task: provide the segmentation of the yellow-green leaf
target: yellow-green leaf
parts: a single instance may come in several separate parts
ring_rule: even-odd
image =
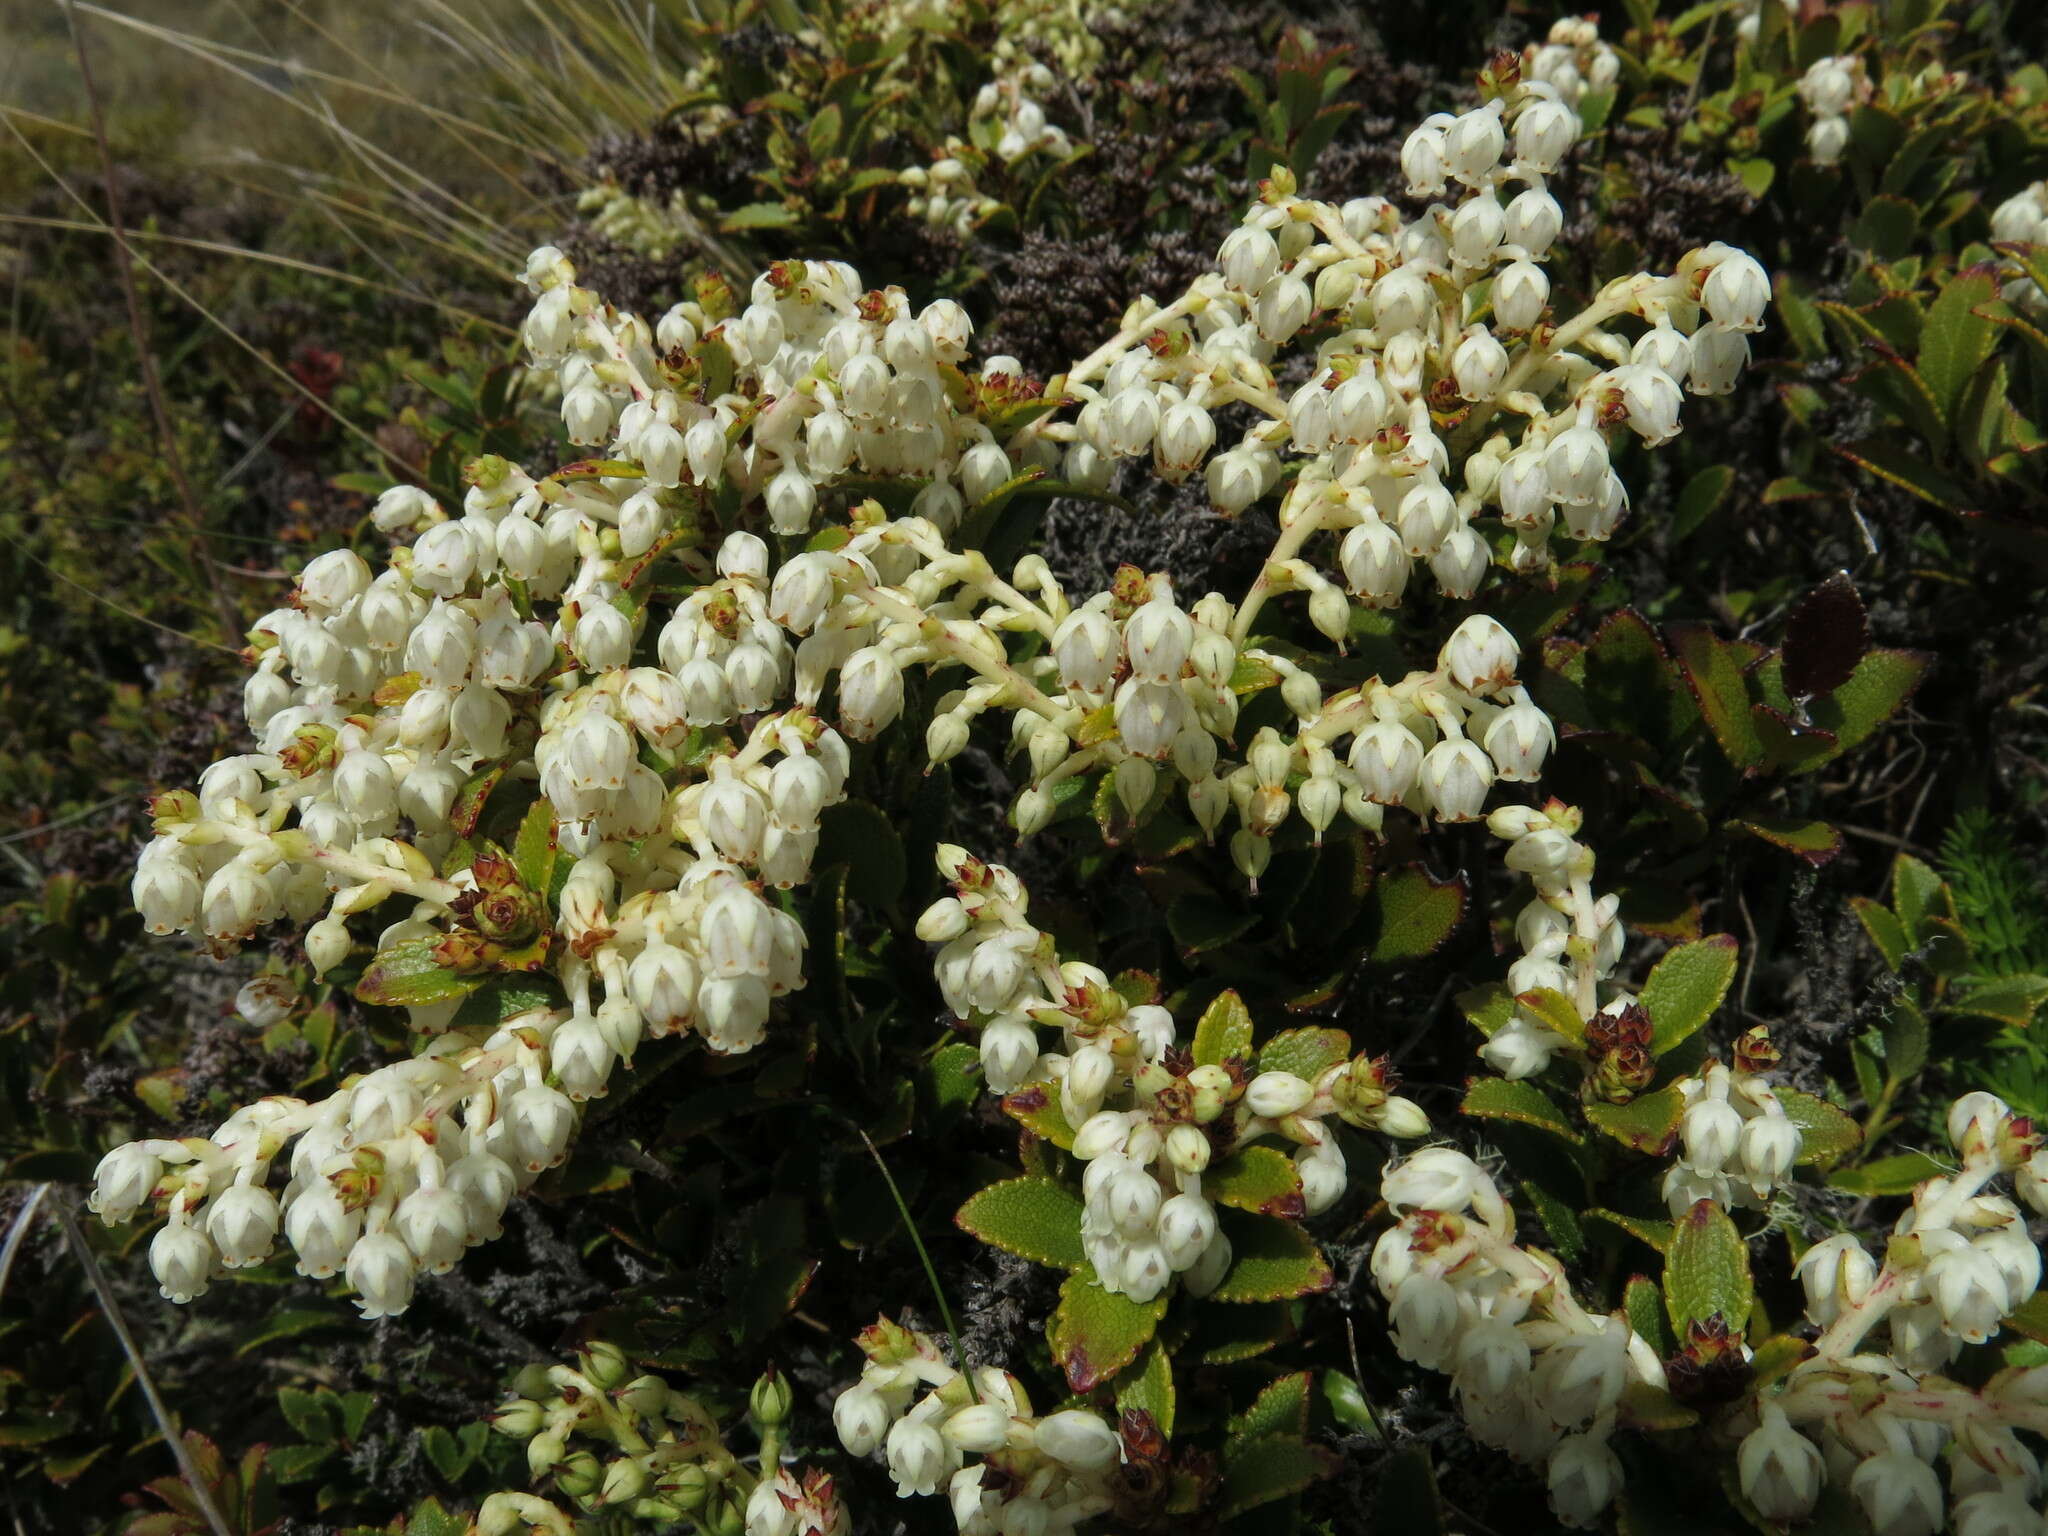
[[[955,1215],[956,1225],[990,1245],[1050,1267],[1079,1270],[1086,1261],[1080,1232],[1083,1204],[1079,1195],[1049,1177],[1026,1176],[992,1184],[973,1195]]]
[[[1724,1319],[1730,1331],[1737,1334],[1746,1326],[1754,1297],[1747,1249],[1732,1220],[1716,1201],[1702,1200],[1676,1222],[1666,1261],[1664,1284],[1666,1305],[1674,1331],[1682,1341],[1690,1324],[1703,1323],[1717,1315]]]

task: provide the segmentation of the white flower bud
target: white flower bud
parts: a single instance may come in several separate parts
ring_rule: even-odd
[[[979,1044],[980,1056],[989,1092],[1006,1095],[1031,1080],[1039,1055],[1035,1032],[1029,1023],[1013,1016],[1003,1016],[992,1020],[983,1030]]]
[[[585,671],[597,673],[625,666],[630,659],[633,642],[632,621],[612,603],[600,601],[584,608],[575,625],[573,647],[579,662]]]
[[[1705,282],[1701,295],[1702,303],[1715,323],[1736,332],[1756,332],[1762,330],[1762,315],[1770,300],[1770,282],[1764,270],[1755,259],[1740,251],[1729,251],[1715,266]]]
[[[1187,708],[1183,694],[1177,687],[1143,682],[1133,678],[1119,688],[1114,703],[1113,718],[1125,748],[1140,756],[1161,760],[1169,753],[1186,720]]]
[[[1116,1432],[1097,1415],[1084,1409],[1070,1409],[1046,1416],[1036,1426],[1036,1445],[1041,1452],[1079,1472],[1090,1473],[1103,1471],[1117,1462],[1120,1456],[1121,1444]]]
[[[1294,1074],[1282,1071],[1265,1071],[1252,1077],[1246,1087],[1244,1101],[1254,1114],[1271,1119],[1282,1119],[1305,1108],[1315,1098],[1315,1090],[1312,1084]]]
[[[1577,1529],[1593,1529],[1623,1483],[1623,1468],[1604,1434],[1585,1433],[1567,1436],[1551,1454],[1548,1469],[1550,1506],[1564,1524]]]
[[[1560,100],[1539,97],[1527,102],[1518,116],[1514,131],[1515,159],[1520,167],[1543,174],[1553,172],[1580,132],[1580,123],[1575,113]]]
[[[768,985],[760,976],[747,975],[724,978],[712,977],[701,983],[696,1004],[700,1030],[708,1044],[715,1050],[725,1054],[742,1054],[753,1050],[763,1039],[772,1001]]]
[[[1532,329],[1542,317],[1549,301],[1550,285],[1547,274],[1530,260],[1518,260],[1501,269],[1494,277],[1491,290],[1491,300],[1496,320],[1508,331],[1520,332]]]
[[[323,1181],[293,1198],[285,1211],[285,1234],[298,1255],[297,1269],[301,1275],[322,1279],[332,1276],[346,1261],[362,1227],[362,1212],[347,1210],[331,1185]]]
[[[160,1161],[137,1144],[129,1143],[114,1148],[101,1159],[95,1170],[94,1188],[87,1206],[108,1225],[124,1223],[151,1197],[163,1169]]]
[[[1445,132],[1444,153],[1446,167],[1455,178],[1476,186],[1493,172],[1507,143],[1498,104],[1490,104],[1458,116]]]
[[[1402,496],[1396,519],[1396,525],[1408,556],[1425,557],[1435,552],[1458,522],[1455,501],[1450,492],[1432,477],[1423,477]]]
[[[1483,802],[1495,776],[1492,763],[1477,745],[1464,738],[1442,740],[1424,756],[1420,778],[1421,787],[1439,820],[1450,823],[1477,819],[1482,813]]]
[[[1413,130],[1404,142],[1400,157],[1402,170],[1411,196],[1424,197],[1440,195],[1445,191],[1445,139],[1441,128],[1426,126]]]
[[[1422,1209],[1453,1213],[1468,1209],[1478,1191],[1493,1191],[1492,1180],[1466,1155],[1450,1147],[1424,1148],[1404,1161],[1389,1165],[1382,1174],[1381,1197],[1395,1209]]]
[[[1699,328],[1692,336],[1692,365],[1687,384],[1691,392],[1704,396],[1724,395],[1730,393],[1741,370],[1749,361],[1750,351],[1747,336],[1738,330],[1711,323]]]
[[[928,1421],[906,1418],[897,1421],[888,1431],[885,1444],[888,1467],[901,1497],[933,1494],[942,1478],[948,1477],[957,1467],[960,1455],[957,1448],[949,1447],[940,1434]]]
[[[1215,440],[1214,420],[1204,408],[1184,400],[1167,411],[1159,426],[1156,450],[1162,472],[1169,478],[1175,478],[1193,469],[1210,450]]]
[[[1914,1455],[1900,1452],[1890,1452],[1864,1460],[1850,1477],[1850,1490],[1862,1507],[1874,1536],[1932,1536],[1946,1524],[1945,1501],[1938,1478],[1931,1467]]]
[[[1491,332],[1482,327],[1473,327],[1452,354],[1452,376],[1461,397],[1469,401],[1486,401],[1494,398],[1505,379],[1509,366],[1507,351]]]
[[[1313,308],[1312,294],[1307,284],[1291,273],[1274,278],[1260,290],[1253,311],[1254,322],[1261,338],[1276,347],[1290,340],[1308,320]]]
[[[728,447],[725,429],[715,418],[705,417],[694,423],[684,434],[685,455],[692,480],[702,486],[715,485],[721,477]]]
[[[1138,608],[1124,625],[1124,645],[1133,676],[1142,683],[1163,685],[1175,682],[1182,676],[1194,638],[1194,627],[1187,615],[1169,596],[1158,596]]]
[[[1804,1520],[1812,1511],[1826,1476],[1819,1447],[1792,1428],[1781,1408],[1766,1403],[1759,1427],[1744,1438],[1737,1452],[1737,1466],[1742,1494],[1764,1520],[1788,1524]]]
[[[446,1273],[459,1262],[469,1239],[470,1215],[462,1193],[446,1185],[417,1188],[399,1202],[393,1217],[393,1227],[421,1268],[432,1274]]]
[[[152,1272],[158,1280],[162,1297],[177,1304],[186,1304],[205,1292],[210,1281],[216,1258],[213,1246],[199,1230],[175,1216],[172,1221],[158,1231],[151,1244],[148,1256]]]
[[[1876,1279],[1877,1266],[1856,1235],[1844,1233],[1822,1240],[1808,1249],[1793,1271],[1805,1288],[1808,1316],[1822,1328],[1832,1325],[1844,1307],[1859,1304]]]
[[[413,1257],[399,1237],[387,1231],[364,1236],[351,1250],[347,1266],[347,1281],[358,1293],[358,1307],[366,1320],[402,1314],[410,1304],[416,1276]]]
[[[1396,1352],[1403,1358],[1430,1370],[1443,1367],[1455,1342],[1459,1318],[1458,1295],[1446,1281],[1433,1274],[1416,1272],[1404,1278],[1392,1293],[1389,1316]]]
[[[1529,259],[1541,259],[1561,232],[1563,219],[1561,209],[1553,196],[1545,190],[1532,187],[1516,195],[1506,206],[1503,239],[1505,243],[1520,247]]]
[[[895,719],[904,706],[903,677],[890,651],[872,646],[855,651],[841,668],[839,682],[839,713],[841,726],[853,740],[868,741]]]
[[[833,1408],[834,1426],[842,1444],[851,1456],[866,1457],[880,1445],[890,1426],[891,1416],[888,1406],[879,1393],[864,1383],[857,1383],[837,1396]]]
[[[1411,570],[1411,559],[1399,535],[1388,525],[1372,519],[1348,531],[1340,545],[1339,562],[1349,590],[1371,608],[1391,607],[1399,603]]]

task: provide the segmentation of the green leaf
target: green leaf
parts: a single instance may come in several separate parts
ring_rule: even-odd
[[[1243,1413],[1232,1416],[1226,1428],[1226,1439],[1234,1441],[1279,1433],[1306,1434],[1313,1372],[1304,1370],[1283,1376],[1262,1388],[1252,1404]]]
[[[1323,1396],[1335,1421],[1346,1429],[1379,1437],[1379,1427],[1369,1402],[1356,1380],[1342,1371],[1324,1370],[1323,1375]]]
[[[1835,734],[1837,745],[1826,761],[1861,744],[1900,709],[1920,684],[1933,659],[1925,653],[1898,649],[1875,649],[1862,656],[1847,682],[1809,707],[1813,724]],[[1799,771],[1810,771],[1814,763]]]
[[[1668,631],[1677,667],[1712,735],[1732,766],[1750,773],[1763,766],[1767,757],[1750,712],[1750,701],[1737,651],[1703,625],[1673,625]]]
[[[1757,1347],[1752,1358],[1753,1384],[1759,1389],[1782,1377],[1816,1352],[1809,1341],[1779,1333]]]
[[[1590,1123],[1631,1149],[1654,1156],[1663,1156],[1675,1142],[1677,1128],[1686,1103],[1674,1086],[1640,1096],[1625,1104],[1594,1103],[1586,1106],[1585,1113]]]
[[[1689,1324],[1702,1323],[1717,1315],[1723,1318],[1731,1332],[1739,1334],[1746,1325],[1754,1298],[1747,1248],[1730,1217],[1717,1203],[1703,1199],[1677,1221],[1666,1260],[1664,1283],[1667,1309],[1675,1334],[1683,1340]]]
[[[1692,476],[1680,492],[1670,526],[1670,537],[1674,542],[1686,538],[1704,524],[1724,500],[1736,474],[1731,465],[1717,464],[1706,467]]]
[[[1285,1219],[1299,1219],[1306,1214],[1302,1185],[1298,1168],[1289,1156],[1271,1147],[1245,1146],[1209,1166],[1202,1178],[1202,1191],[1209,1199],[1234,1208]]]
[[[489,978],[485,973],[462,974],[444,966],[437,955],[437,939],[404,940],[380,952],[356,983],[352,994],[360,1001],[374,1005],[420,1007],[462,998],[484,985]]]
[[[954,1219],[963,1230],[997,1248],[1048,1266],[1077,1272],[1086,1264],[1081,1236],[1082,1200],[1077,1194],[1049,1177],[1027,1176],[992,1184],[976,1193],[960,1209]]]
[[[1104,1289],[1093,1269],[1084,1262],[1061,1284],[1060,1299],[1047,1332],[1052,1350],[1072,1392],[1087,1393],[1128,1366],[1152,1337],[1167,1307],[1166,1293],[1145,1304]]]
[[[721,222],[723,232],[737,232],[760,229],[787,228],[799,222],[799,215],[782,203],[758,202],[740,207],[727,214]]]
[[[1226,990],[1217,997],[1204,1012],[1197,1024],[1192,1045],[1193,1060],[1196,1065],[1215,1065],[1233,1057],[1248,1061],[1252,1052],[1254,1021],[1236,990]]]
[[[1775,1088],[1775,1096],[1787,1115],[1802,1131],[1802,1143],[1798,1161],[1800,1165],[1818,1164],[1832,1161],[1861,1145],[1862,1133],[1855,1121],[1844,1111],[1813,1095],[1789,1088]]]
[[[1242,1216],[1224,1223],[1234,1251],[1231,1267],[1211,1297],[1214,1301],[1244,1303],[1274,1301],[1327,1290],[1333,1282],[1334,1275],[1323,1254],[1306,1232],[1293,1223],[1265,1217]]]
[[[1482,1077],[1470,1080],[1461,1108],[1461,1113],[1474,1117],[1509,1120],[1536,1127],[1576,1145],[1584,1140],[1564,1111],[1539,1087],[1527,1080]]]
[[[1906,1194],[1926,1179],[1947,1173],[1946,1166],[1926,1153],[1913,1152],[1874,1160],[1856,1167],[1838,1170],[1828,1177],[1829,1187],[1860,1196]]]
[[[2048,1291],[2037,1291],[2003,1320],[2005,1326],[2037,1342],[2048,1343]]]
[[[558,839],[555,814],[551,805],[544,797],[529,807],[516,834],[513,851],[513,862],[522,883],[528,890],[545,895],[552,901],[556,893],[554,878],[558,852]]]
[[[1006,1095],[1002,1102],[1003,1110],[1031,1133],[1065,1150],[1072,1150],[1076,1131],[1066,1120],[1057,1096],[1048,1084],[1035,1082]]]
[[[1342,1030],[1318,1026],[1281,1031],[1259,1049],[1257,1063],[1261,1072],[1279,1071],[1290,1072],[1313,1084],[1325,1072],[1348,1059],[1352,1051],[1351,1037]]]
[[[1671,1239],[1673,1223],[1663,1220],[1633,1216],[1603,1208],[1594,1207],[1582,1212],[1587,1221],[1599,1221],[1614,1227],[1661,1254],[1668,1250]]]
[[[285,1386],[278,1393],[279,1408],[290,1425],[304,1440],[318,1444],[334,1443],[342,1438],[341,1405],[337,1395],[326,1389],[311,1391]]]
[[[1656,1283],[1644,1275],[1635,1275],[1629,1279],[1624,1289],[1624,1306],[1627,1318],[1633,1331],[1647,1341],[1661,1358],[1676,1351],[1677,1343],[1668,1323],[1662,1293]]]
[[[1381,876],[1367,895],[1365,906],[1372,918],[1372,938],[1367,955],[1376,963],[1423,958],[1445,943],[1462,919],[1467,893],[1464,883],[1455,878],[1439,882],[1418,864]]]
[[[1962,271],[1945,284],[1928,309],[1922,332],[1918,370],[1936,400],[1944,420],[1953,420],[1956,406],[1970,378],[1995,349],[1999,327],[1976,311],[1997,297],[1997,283],[1989,265]]]
[[[1677,947],[1666,953],[1653,969],[1639,996],[1653,1026],[1652,1053],[1661,1056],[1702,1028],[1721,1003],[1736,973],[1739,949],[1733,937],[1722,933]]]
[[[1884,959],[1887,967],[1895,973],[1899,971],[1911,946],[1904,927],[1890,909],[1868,897],[1851,897],[1851,905],[1872,942]]]
[[[1561,993],[1551,988],[1537,988],[1518,995],[1515,1000],[1518,1007],[1530,1020],[1560,1035],[1574,1046],[1583,1046],[1587,1022],[1581,1018],[1575,1005]]]
[[[1959,996],[1952,994],[1942,1003],[1942,1011],[1970,1017],[1989,1019],[2016,1029],[2026,1029],[2048,999],[2048,978],[2030,973],[1985,979]]]
[[[1226,1519],[1302,1491],[1316,1481],[1333,1474],[1339,1462],[1333,1454],[1294,1435],[1272,1435],[1228,1445],[1222,1462],[1221,1515]]]
[[[1839,854],[1843,846],[1843,838],[1839,829],[1823,820],[1760,815],[1754,815],[1749,818],[1728,822],[1729,830],[1745,833],[1787,851],[1815,867],[1826,864]]]
[[[434,1497],[428,1497],[415,1509],[406,1527],[405,1536],[463,1536],[471,1527],[467,1518],[447,1510]]]
[[[1176,1408],[1176,1393],[1172,1373],[1172,1354],[1155,1338],[1143,1348],[1137,1369],[1125,1373],[1119,1380],[1116,1392],[1116,1405],[1120,1413],[1143,1411],[1149,1413],[1159,1431],[1170,1438],[1173,1432]]]
[[[354,1322],[353,1317],[330,1311],[290,1309],[269,1314],[248,1334],[242,1337],[235,1350],[237,1357],[245,1356],[273,1342],[328,1327],[347,1327]]]

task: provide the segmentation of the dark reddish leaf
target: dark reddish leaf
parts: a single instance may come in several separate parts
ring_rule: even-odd
[[[1810,591],[1794,610],[1788,622],[1783,654],[1783,683],[1789,695],[1798,698],[1830,692],[1847,681],[1868,646],[1868,623],[1864,606],[1849,576],[1839,573]]]

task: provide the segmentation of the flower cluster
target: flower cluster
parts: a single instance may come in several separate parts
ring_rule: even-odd
[[[958,1019],[980,1022],[980,1051],[989,1088],[1001,1094],[1021,1090],[1057,1107],[1074,1158],[1084,1163],[1082,1237],[1088,1259],[1104,1289],[1147,1303],[1179,1278],[1198,1297],[1216,1289],[1233,1257],[1203,1183],[1205,1172],[1261,1139],[1276,1138],[1293,1146],[1295,1192],[1268,1191],[1264,1207],[1276,1214],[1314,1215],[1334,1204],[1346,1188],[1346,1164],[1329,1117],[1400,1138],[1426,1135],[1429,1122],[1415,1103],[1392,1092],[1387,1063],[1362,1056],[1332,1063],[1310,1080],[1289,1070],[1256,1068],[1237,1056],[1199,1062],[1180,1039],[1172,1013],[1155,1002],[1133,1002],[1093,965],[1059,959],[1050,937],[1027,920],[1028,894],[1013,872],[942,845],[938,865],[956,893],[933,904],[919,920],[919,936],[941,946],[934,961],[940,990]],[[1057,1048],[1040,1051],[1041,1028],[1059,1031]]]
[[[727,1448],[716,1420],[702,1404],[653,1375],[636,1375],[619,1349],[599,1341],[583,1352],[575,1365],[532,1366],[518,1373],[512,1396],[490,1418],[496,1432],[524,1444],[531,1481],[551,1480],[556,1496],[584,1513],[618,1509],[636,1521],[767,1536],[849,1536],[852,1522],[829,1476],[817,1471],[794,1472],[779,1461],[792,1395],[788,1382],[771,1371],[752,1390],[748,1414],[761,1442],[758,1470],[750,1469]],[[548,1498],[525,1492],[499,1492],[484,1500],[474,1527],[483,1536],[564,1536],[588,1528]]]
[[[1796,89],[1811,118],[1806,137],[1809,154],[1817,165],[1832,166],[1838,162],[1849,141],[1849,112],[1870,98],[1872,88],[1861,56],[1830,56],[1813,62],[1801,78]]]
[[[1521,56],[1524,77],[1552,86],[1565,101],[1576,107],[1588,93],[1611,91],[1619,78],[1620,60],[1614,49],[1599,37],[1596,16],[1563,17],[1554,22],[1543,44],[1530,44]]]
[[[1592,1527],[1622,1484],[1621,1464],[1610,1443],[1626,1386],[1634,1380],[1662,1387],[1665,1375],[1654,1351],[1631,1331],[1624,1317],[1591,1315],[1575,1300],[1562,1269],[1551,1255],[1516,1244],[1514,1215],[1486,1170],[1454,1148],[1437,1145],[1385,1169],[1380,1194],[1400,1220],[1379,1238],[1370,1260],[1373,1279],[1388,1303],[1393,1342],[1403,1358],[1449,1375],[1470,1432],[1482,1443],[1547,1466],[1552,1508],[1567,1524]]]
[[[1760,1027],[1738,1041],[1733,1067],[1712,1061],[1702,1071],[1674,1083],[1685,1105],[1679,1124],[1680,1152],[1664,1179],[1662,1192],[1675,1220],[1704,1198],[1724,1207],[1765,1205],[1773,1190],[1788,1182],[1803,1148],[1803,1131],[1790,1117],[1764,1075],[1779,1057]]]
[[[1917,1186],[1878,1262],[1853,1233],[1837,1234],[1810,1247],[1797,1265],[1816,1337],[1811,1354],[1759,1396],[1737,1459],[1743,1495],[1767,1520],[1798,1521],[1812,1512],[1824,1484],[1845,1484],[1876,1530],[1890,1536],[1924,1536],[1947,1527],[1962,1536],[1993,1536],[2040,1529],[2041,1476],[2036,1456],[2013,1431],[2048,1431],[2048,1370],[2004,1371],[1973,1392],[1941,1376],[1965,1344],[1983,1343],[2038,1289],[2041,1257],[2013,1200],[1987,1190],[2003,1174],[2035,1211],[2048,1211],[2048,1156],[2033,1125],[1988,1093],[1975,1092],[1953,1103],[1946,1130],[1960,1166]],[[1937,1467],[1947,1463],[1947,1492]]]
[[[995,1536],[1016,1532],[1066,1531],[1112,1505],[1107,1483],[1126,1455],[1119,1430],[1085,1407],[1038,1415],[1017,1378],[990,1366],[966,1375],[949,1364],[932,1338],[884,1319],[863,1332],[858,1341],[868,1360],[859,1380],[840,1394],[834,1406],[834,1423],[846,1451],[860,1458],[882,1450],[900,1497],[945,1493],[962,1536]]]

